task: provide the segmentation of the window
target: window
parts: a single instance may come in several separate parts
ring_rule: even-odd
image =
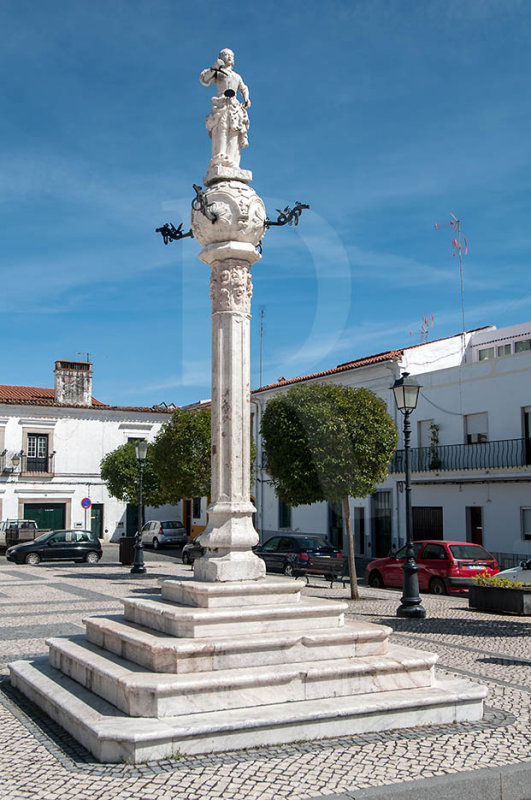
[[[274,537],[269,540],[263,545],[262,550],[264,552],[273,552],[277,551],[280,540],[280,537]]]
[[[485,348],[481,350],[479,350],[479,361],[481,361],[490,359],[494,359],[495,355],[495,348],[493,347],[488,347],[490,348]]]
[[[427,544],[424,549],[422,555],[422,559],[431,559],[444,560],[448,558],[445,548],[441,545],[435,544]]]
[[[27,440],[27,464],[26,468],[28,472],[48,472],[48,434],[36,434],[28,433]]]
[[[525,540],[531,540],[531,507],[521,509],[522,531],[522,538]]]
[[[465,427],[466,443],[469,444],[484,443],[488,441],[488,416],[486,412],[482,413],[470,414],[465,416]]]
[[[290,506],[279,499],[279,528],[291,528],[291,506]]]
[[[526,340],[515,341],[515,354],[531,350],[531,338]]]
[[[395,557],[398,559],[406,559],[406,552],[407,546],[404,546],[395,553]],[[422,545],[418,541],[413,544],[414,556],[416,560],[419,552]]]
[[[511,355],[511,343],[500,346],[497,347],[497,356],[500,357]]]
[[[192,517],[195,519],[200,519],[201,515],[201,497],[194,497],[192,503]]]

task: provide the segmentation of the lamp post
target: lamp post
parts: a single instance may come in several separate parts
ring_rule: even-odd
[[[410,414],[416,409],[420,385],[405,372],[396,380],[392,388],[397,407],[404,417],[405,492],[406,522],[406,559],[402,567],[404,573],[403,594],[401,598],[401,603],[396,612],[398,617],[423,618],[427,615],[420,598],[417,572],[418,568],[415,562],[413,542],[411,496],[410,465]]]
[[[133,565],[130,572],[134,574],[144,574],[146,570],[144,563],[144,556],[142,538],[143,508],[142,489],[143,479],[144,463],[147,455],[148,443],[144,440],[135,443],[135,451],[139,466],[138,497],[138,520],[137,531],[135,535],[135,542],[134,546],[135,552]]]

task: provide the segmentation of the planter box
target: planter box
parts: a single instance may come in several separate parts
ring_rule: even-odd
[[[469,588],[469,607],[485,611],[491,611],[499,613],[507,613],[521,615],[531,615],[531,588],[515,589],[511,589],[496,587],[478,586],[474,585]]]

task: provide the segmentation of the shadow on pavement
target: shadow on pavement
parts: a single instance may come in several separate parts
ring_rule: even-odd
[[[506,620],[473,618],[469,619],[456,618],[452,619],[438,618],[412,619],[398,618],[390,615],[379,617],[378,622],[389,626],[396,632],[453,635],[490,638],[503,637],[524,637],[531,633],[531,624],[523,622],[516,622],[511,619]]]

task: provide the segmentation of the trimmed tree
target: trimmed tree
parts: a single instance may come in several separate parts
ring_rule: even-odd
[[[398,437],[394,423],[387,411],[385,403],[368,389],[326,384],[298,385],[268,403],[262,419],[261,432],[267,459],[267,468],[279,498],[285,503],[294,506],[322,501],[341,501],[348,545],[351,592],[352,599],[359,599],[355,566],[352,528],[348,497],[368,497],[387,476],[389,463],[396,448]]]
[[[117,448],[104,457],[100,465],[101,477],[106,483],[109,494],[119,500],[129,503],[136,503],[138,498],[139,465],[136,456],[134,442],[129,442]],[[147,456],[144,463],[143,484],[143,500],[146,506],[157,507],[166,503],[167,499],[162,489],[160,481],[154,469],[153,452],[153,446],[149,445],[147,452]]]
[[[173,415],[171,421],[165,424],[156,438],[153,448],[154,468],[162,489],[169,502],[175,503],[184,498],[209,496],[211,481],[211,414],[209,408],[201,410],[185,409],[177,409]],[[252,437],[250,459],[253,466],[256,456],[256,449]]]
[[[153,448],[154,468],[163,491],[169,502],[176,503],[184,498],[208,496],[210,492],[211,462],[210,456],[211,442],[211,434],[210,430],[211,420],[210,410],[177,409],[169,422],[164,425],[156,438]]]

